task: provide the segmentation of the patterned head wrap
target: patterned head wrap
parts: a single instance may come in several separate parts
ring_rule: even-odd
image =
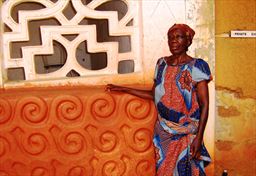
[[[195,31],[187,25],[185,24],[174,24],[174,25],[170,27],[167,34],[169,35],[169,33],[173,31],[175,29],[179,29],[185,32],[186,36],[189,37],[189,38],[192,43],[192,40],[195,34]]]

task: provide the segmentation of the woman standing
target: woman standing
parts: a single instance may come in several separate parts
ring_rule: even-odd
[[[152,90],[142,90],[108,84],[107,90],[112,91],[119,91],[131,94],[143,98],[154,100],[158,114],[158,118],[155,125],[154,136],[153,142],[155,146],[157,175],[160,176],[201,175],[205,175],[204,167],[209,164],[210,160],[209,154],[203,144],[203,136],[208,117],[209,98],[208,89],[208,83],[211,79],[211,73],[208,65],[203,59],[193,58],[186,53],[192,41],[195,31],[185,24],[174,24],[168,31],[168,43],[170,51],[172,55],[160,58],[157,62],[155,70],[154,83]]]

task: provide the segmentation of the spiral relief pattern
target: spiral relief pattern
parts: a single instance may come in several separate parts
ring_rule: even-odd
[[[151,162],[147,160],[143,160],[139,161],[139,162],[136,167],[136,175],[138,176],[153,175],[154,171],[155,163],[153,162]]]
[[[9,141],[5,138],[1,136],[0,137],[0,158],[7,154],[9,151],[11,146],[10,145]]]
[[[1,98],[0,99],[0,125],[8,121],[11,117],[11,113],[12,111],[10,103],[8,101]]]
[[[35,123],[39,123],[43,121],[46,117],[47,111],[48,110],[46,102],[42,99],[38,97],[25,97],[19,101],[16,108],[17,108],[18,112],[22,113],[21,114],[22,120],[23,118],[26,122]]]
[[[127,116],[133,120],[135,119],[136,120],[142,120],[148,117],[150,112],[151,105],[150,102],[146,101],[144,101],[140,99],[136,98],[138,99],[131,99],[131,100],[127,102],[126,109],[126,113],[129,115]]]
[[[96,96],[95,96],[91,99],[92,103],[91,107],[91,111],[93,115],[94,116],[100,118],[107,118],[112,115],[116,107],[115,102],[112,96],[108,94],[100,94]]]
[[[85,140],[82,134],[81,134],[77,132],[70,132],[62,136],[60,143],[60,145],[63,151],[68,154],[77,154],[81,152],[86,146]]]
[[[46,97],[42,97],[32,96],[27,93],[22,96],[20,95],[10,101],[6,101],[5,97],[0,100],[0,114],[2,114],[0,121],[4,124],[0,130],[0,160],[0,170],[10,175],[14,169],[19,173],[24,173],[25,175],[38,176],[60,175],[75,176],[93,175],[98,176],[147,175],[154,173],[154,161],[150,159],[153,151],[152,140],[152,131],[154,120],[154,112],[150,103],[130,96],[126,96],[122,97],[118,94],[101,93],[101,90],[91,95],[86,94],[82,95],[77,95],[77,90],[68,94],[66,90],[57,94],[49,92]],[[4,167],[1,163],[4,162]]]
[[[25,151],[30,154],[32,155],[36,155],[40,154],[46,150],[48,143],[46,137],[39,133],[35,133],[28,136],[28,138],[23,140],[22,143],[23,146]]]
[[[133,135],[132,145],[131,146],[134,151],[139,152],[144,152],[150,148],[151,144],[151,135],[152,137],[151,133],[148,129],[142,128],[135,131],[135,133]]]
[[[75,96],[67,95],[63,95],[65,96],[60,96],[54,99],[53,103],[53,107],[56,111],[56,114],[59,120],[66,122],[70,122],[74,121],[80,117],[83,111],[83,105],[80,99]]]
[[[122,167],[121,168],[121,163],[117,163],[116,161],[107,161],[103,166],[102,171],[102,175],[105,176],[114,176],[112,175],[118,176],[122,176],[124,171]]]
[[[0,170],[0,176],[9,176],[9,174],[7,172],[3,171]]]
[[[108,152],[113,151],[116,147],[118,142],[118,138],[117,135],[112,132],[108,131],[100,135],[98,147],[99,150],[103,152]]]
[[[71,168],[68,173],[68,176],[84,176],[89,174],[87,173],[85,168],[80,166],[76,166],[76,167]]]
[[[38,168],[34,168],[31,172],[31,176],[50,176],[51,175],[48,169],[41,167],[36,167]]]

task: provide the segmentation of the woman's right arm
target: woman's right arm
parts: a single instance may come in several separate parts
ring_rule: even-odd
[[[122,92],[137,96],[138,97],[145,99],[149,99],[154,100],[154,90],[155,86],[154,84],[151,90],[146,90],[138,89],[127,87],[121,86],[110,84],[108,84],[106,88],[107,91],[113,91]]]

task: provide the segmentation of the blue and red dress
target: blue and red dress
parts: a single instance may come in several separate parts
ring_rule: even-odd
[[[201,176],[205,175],[204,168],[211,160],[209,155],[204,145],[202,143],[200,160],[191,159],[190,146],[197,133],[200,117],[200,110],[196,90],[197,83],[204,80],[209,81],[211,80],[211,73],[208,65],[204,60],[195,58],[188,63],[181,65],[168,65],[165,58],[160,58],[157,63],[156,67],[154,80],[155,82],[155,104],[158,111],[158,119],[155,126],[154,137],[153,142],[155,146],[157,166],[157,175],[160,176]]]

